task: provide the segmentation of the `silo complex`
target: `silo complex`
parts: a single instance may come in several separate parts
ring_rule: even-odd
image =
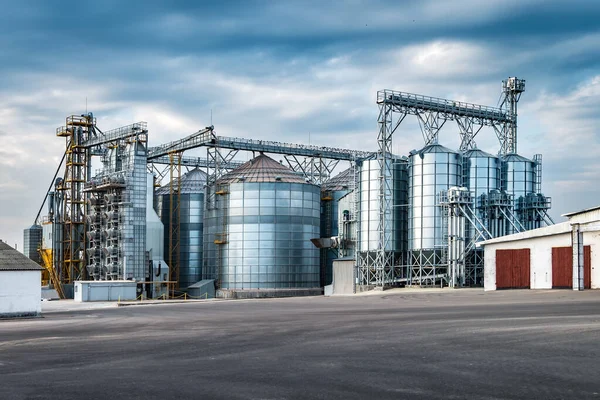
[[[321,237],[325,238],[330,237],[338,236],[338,203],[340,199],[352,190],[354,183],[354,178],[353,169],[350,168],[343,171],[323,184],[321,188]],[[320,274],[321,286],[332,284],[332,270],[333,260],[338,258],[337,249],[321,249],[321,269]]]
[[[207,176],[205,172],[196,168],[181,176],[179,212],[173,214],[174,222],[179,224],[179,288],[184,289],[200,280],[202,271],[203,242],[204,208],[205,188]],[[155,193],[157,200],[157,211],[164,226],[164,244],[165,261],[169,261],[169,246],[171,223],[170,186],[166,185],[158,189]],[[181,217],[177,222],[177,214]]]
[[[319,187],[306,182],[304,177],[262,154],[216,180],[215,186],[208,188],[204,230],[204,248],[203,275],[205,279],[216,279],[218,288],[229,293],[250,290],[254,293],[260,293],[262,289],[291,289],[316,288],[320,287],[319,252],[309,240],[320,236],[320,208],[321,192]]]

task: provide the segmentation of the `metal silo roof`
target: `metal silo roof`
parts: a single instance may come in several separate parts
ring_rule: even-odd
[[[322,190],[329,190],[333,191],[346,190],[351,190],[354,184],[354,176],[351,168],[348,168],[337,175],[333,177],[322,185]]]
[[[421,154],[430,153],[452,153],[457,154],[457,152],[439,144],[429,144],[417,152]]]
[[[207,174],[203,171],[198,168],[196,168],[181,176],[181,194],[198,193],[204,193],[204,187],[206,184],[207,178]],[[155,194],[158,195],[170,194],[170,186],[171,185],[167,184],[158,189]]]
[[[503,158],[504,161],[516,161],[533,162],[533,160],[527,158],[522,156],[515,153],[511,153],[513,154],[508,154],[505,156]]]
[[[498,157],[479,149],[470,149],[472,150],[468,150],[463,153],[465,157],[470,158],[478,158],[476,157],[483,158],[496,158]]]
[[[245,163],[239,167],[224,175],[217,181],[218,184],[227,183],[250,182],[276,182],[299,183],[306,183],[305,178],[300,174],[295,172],[264,154],[262,154]]]

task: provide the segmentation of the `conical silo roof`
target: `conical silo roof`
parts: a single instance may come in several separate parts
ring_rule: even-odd
[[[276,182],[299,183],[306,183],[305,178],[300,174],[295,172],[264,154],[261,154],[237,168],[222,176],[216,184],[246,182]]]
[[[503,155],[503,160],[506,161],[510,161],[515,162],[513,161],[522,162],[533,162],[533,160],[527,158],[522,156],[515,153],[511,153],[504,156]]]
[[[199,168],[195,168],[182,176],[181,179],[181,194],[199,193],[203,193],[207,180],[207,174]],[[158,195],[164,195],[170,193],[170,185],[166,184],[157,190],[155,194]]]
[[[348,168],[330,179],[322,185],[322,190],[334,191],[347,190],[351,190],[354,184],[354,177],[353,173],[352,168]]]
[[[482,150],[475,148],[476,149],[471,149],[464,152],[463,155],[468,158],[497,158],[497,156],[495,156]]]

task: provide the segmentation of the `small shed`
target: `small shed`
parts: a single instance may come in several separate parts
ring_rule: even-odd
[[[0,318],[23,317],[39,316],[41,313],[41,277],[42,267],[4,242],[0,241]]]

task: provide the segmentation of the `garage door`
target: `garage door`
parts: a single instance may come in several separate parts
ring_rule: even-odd
[[[573,288],[573,258],[572,247],[568,247],[556,247],[552,248],[552,288]],[[584,246],[584,289],[591,289],[591,246]]]
[[[510,250],[496,250],[496,285],[497,289],[513,289],[530,288],[530,249],[512,249]]]

